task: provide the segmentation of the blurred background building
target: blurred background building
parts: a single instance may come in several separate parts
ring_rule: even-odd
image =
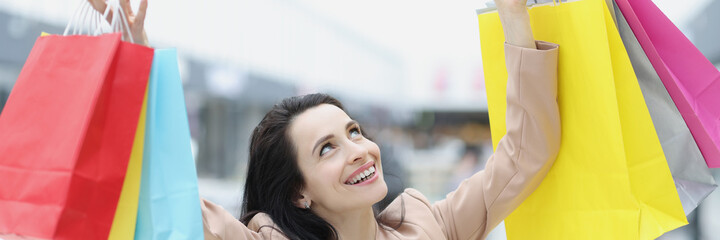
[[[475,8],[484,8],[486,0],[430,1],[386,1],[374,0],[358,2],[311,0],[208,0],[202,1],[150,0],[146,27],[152,47],[178,47],[192,137],[202,196],[220,204],[237,216],[245,173],[250,133],[270,107],[284,97],[315,92],[325,92],[337,97],[347,106],[349,114],[360,122],[381,148],[391,190],[396,194],[405,187],[417,188],[432,201],[441,199],[464,178],[483,168],[484,162],[492,152]],[[60,35],[80,0],[0,0],[0,112],[36,39],[42,31]],[[655,0],[658,5],[716,66],[720,66],[720,0],[697,0],[689,1]],[[720,194],[716,192],[691,217],[692,224],[670,234],[668,239],[720,239]],[[504,239],[502,225],[489,239]],[[720,179],[720,172],[715,170],[716,179]],[[140,1],[132,1],[135,8]]]

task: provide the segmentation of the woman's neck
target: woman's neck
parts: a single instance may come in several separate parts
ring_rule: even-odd
[[[366,209],[361,209],[353,211],[337,212],[326,212],[318,209],[314,212],[327,221],[337,230],[339,240],[349,240],[360,239],[364,240],[371,239],[375,239],[378,225],[371,207]]]

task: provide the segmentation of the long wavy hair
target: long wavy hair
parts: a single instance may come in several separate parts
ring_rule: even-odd
[[[242,206],[242,217],[240,221],[247,225],[254,215],[260,212],[268,214],[286,236],[291,239],[337,239],[337,231],[332,225],[309,210],[296,207],[294,202],[299,199],[305,182],[297,163],[297,153],[289,135],[289,127],[294,118],[308,109],[323,104],[330,104],[344,110],[343,106],[337,99],[325,94],[311,94],[309,95],[286,98],[272,108],[253,131],[250,145],[248,170]]]

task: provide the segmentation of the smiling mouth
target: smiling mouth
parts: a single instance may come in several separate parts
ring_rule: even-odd
[[[369,168],[357,174],[344,184],[351,185],[358,184],[372,178],[376,173],[376,169],[374,165]]]

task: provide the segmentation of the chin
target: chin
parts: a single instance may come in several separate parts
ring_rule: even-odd
[[[378,203],[386,197],[388,192],[388,188],[382,176],[380,176],[380,177],[374,184],[378,185],[374,187],[373,187],[371,195],[373,198],[372,204]]]

